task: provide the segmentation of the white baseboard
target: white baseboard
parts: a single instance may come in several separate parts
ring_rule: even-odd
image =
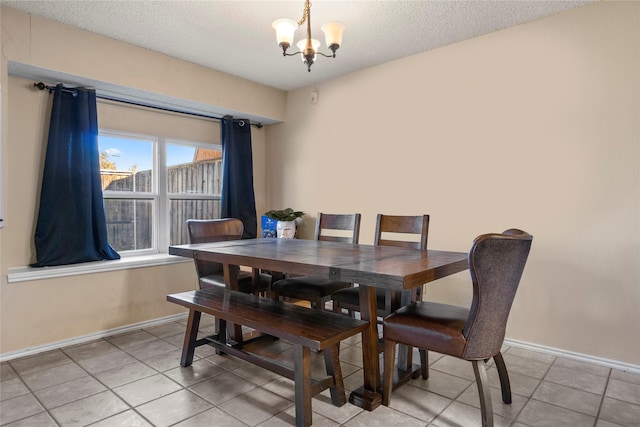
[[[187,318],[187,313],[170,316],[149,321],[142,322],[100,332],[70,339],[8,353],[0,354],[0,362],[5,362],[10,360],[32,355],[56,349],[90,342],[99,339],[140,329],[147,328]],[[558,356],[561,356],[576,360],[612,368],[633,373],[640,374],[640,366],[614,360],[597,357],[541,345],[510,339],[505,339],[504,344],[511,346]]]
[[[584,362],[616,369],[633,373],[640,374],[640,365],[636,365],[609,359],[578,353],[556,348],[509,339],[505,339],[504,344],[511,346],[558,356],[562,356],[568,358]]]
[[[110,336],[116,335],[140,329],[147,328],[187,318],[187,313],[183,313],[147,321],[133,324],[100,332],[51,343],[39,346],[6,353],[0,354],[0,362],[5,362],[9,360],[15,359],[65,347],[86,343]]]

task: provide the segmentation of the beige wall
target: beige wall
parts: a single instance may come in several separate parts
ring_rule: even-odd
[[[5,172],[4,161],[5,156],[4,153],[4,142],[6,139],[6,126],[3,124],[7,122],[7,116],[5,107],[7,98],[6,93],[7,78],[6,71],[6,65],[4,60],[0,58],[0,141],[0,215],[4,216],[4,211],[5,201],[4,192],[7,185],[7,181]],[[2,244],[2,227],[0,227],[0,260],[3,259]],[[3,46],[3,32],[0,30],[0,46]],[[0,23],[2,20],[2,9],[0,6]],[[2,324],[2,319],[0,314],[0,329]],[[0,304],[1,302],[2,295],[0,292]]]
[[[372,242],[375,213],[431,213],[430,247],[466,251],[477,234],[516,226],[535,234],[534,245],[509,324],[508,338],[640,365],[640,340],[633,328],[640,323],[640,74],[640,3],[603,2],[360,72],[319,85],[319,103],[308,104],[311,88],[290,92],[285,100],[281,92],[88,33],[2,8],[2,166],[6,227],[0,230],[0,292],[1,354],[168,315],[180,311],[164,301],[165,294],[194,286],[193,267],[188,264],[7,284],[7,268],[26,264],[31,258],[34,215],[46,117],[47,95],[29,90],[21,79],[6,80],[6,59],[76,75],[284,120],[284,124],[253,131],[257,211],[288,206],[307,211],[362,212],[362,243]],[[429,299],[465,304],[470,296],[467,272],[428,286]],[[303,236],[311,236],[311,215],[302,228]],[[77,52],[91,54],[91,61],[78,61]],[[207,81],[212,88],[204,92],[197,83]],[[176,72],[190,79],[175,79]]]
[[[42,18],[4,7],[2,16],[3,46],[3,56],[8,60],[108,83],[216,106],[278,120],[282,118],[285,105],[282,91],[151,51]]]
[[[0,263],[0,354],[11,353],[180,313],[182,309],[166,302],[166,294],[194,288],[196,282],[193,265],[188,263],[17,283],[7,283],[8,268],[25,266],[34,260],[33,238],[51,98],[46,92],[33,89],[31,80],[6,75],[6,61],[12,61],[82,77],[234,110],[261,117],[282,119],[285,109],[285,93],[277,90],[76,29],[2,7],[2,162],[2,181],[5,192],[5,228],[0,230],[0,248],[12,248],[2,252]],[[185,137],[202,142],[219,142],[219,125],[213,121],[188,118],[184,116],[129,109],[125,114],[129,120],[123,121],[117,107],[100,102],[99,107],[99,123],[100,127],[150,133],[163,132],[165,136]],[[265,166],[265,129],[252,128],[256,201],[258,212],[266,211]]]
[[[319,103],[309,105],[311,87],[288,93],[286,121],[267,129],[270,208],[291,207],[314,214],[319,211],[362,213],[361,243],[371,242],[376,214],[431,214],[430,248],[467,251],[476,235],[517,226],[534,234],[534,244],[508,326],[508,338],[636,365],[640,365],[640,261],[640,60],[640,2],[603,2],[359,72],[318,85]],[[464,273],[428,286],[427,298],[466,305],[470,300],[469,273]],[[312,217],[308,217],[302,229],[303,235],[312,236]]]

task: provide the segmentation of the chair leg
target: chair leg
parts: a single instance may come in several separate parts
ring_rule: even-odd
[[[280,301],[280,296],[278,292],[273,289],[270,289],[269,292],[269,298],[270,298],[275,301]]]
[[[382,405],[389,406],[391,393],[393,385],[393,378],[395,369],[394,365],[395,361],[396,343],[386,339],[384,340],[383,371]]]
[[[342,314],[342,310],[337,300],[332,300],[332,308],[333,312],[340,314]]]
[[[489,383],[485,365],[483,361],[472,360],[472,363],[478,389],[480,401],[482,420],[482,427],[494,427],[493,418],[493,411]]]
[[[428,356],[428,355],[427,351],[423,349],[419,349],[421,368],[422,379],[427,380],[429,377]]]
[[[502,399],[505,404],[512,404],[512,399],[510,386],[510,382],[506,366],[501,352],[498,352],[494,357],[494,359],[498,373],[501,385]]]

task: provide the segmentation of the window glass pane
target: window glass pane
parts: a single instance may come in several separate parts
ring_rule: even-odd
[[[113,248],[119,251],[151,249],[153,240],[152,229],[153,201],[148,200],[124,199],[110,198],[104,200],[109,242]]]
[[[99,135],[100,165],[103,191],[124,191],[152,193],[153,142],[145,140]]]
[[[167,144],[167,190],[169,194],[204,194],[217,196],[221,195],[222,169],[222,153],[220,149],[213,149],[177,144]]]
[[[171,200],[170,207],[170,221],[171,225],[170,236],[170,245],[181,244],[185,244],[189,243],[186,222],[187,219],[216,219],[220,217],[220,199],[196,200],[186,200]]]
[[[185,220],[219,218],[222,177],[222,154],[220,145],[206,145],[185,141],[168,141],[163,137],[128,135],[106,130],[99,137],[101,173],[109,239],[112,246],[119,252],[129,252],[157,250],[165,253],[167,244],[180,244],[189,243]],[[156,159],[156,152],[165,153]],[[155,170],[156,161],[161,169]],[[160,248],[153,246],[159,244],[164,246]],[[136,194],[117,194],[123,192]]]

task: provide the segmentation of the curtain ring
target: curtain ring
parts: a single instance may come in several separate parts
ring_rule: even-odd
[[[240,127],[243,127],[245,124],[244,120],[240,120],[238,123]]]

